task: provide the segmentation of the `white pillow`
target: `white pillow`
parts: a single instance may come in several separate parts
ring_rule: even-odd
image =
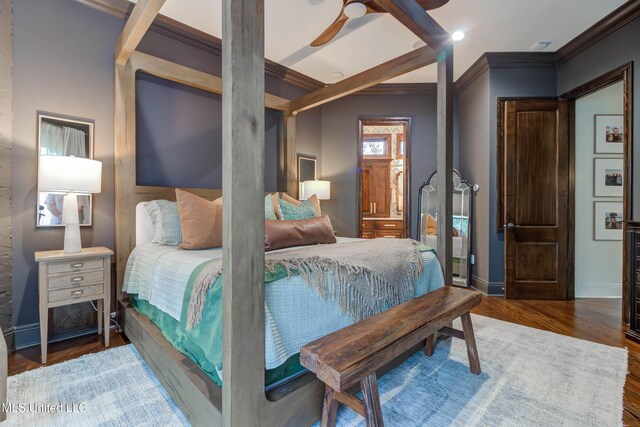
[[[145,206],[154,226],[154,237],[152,241],[161,245],[170,246],[178,246],[182,241],[182,237],[177,203],[166,200],[154,200],[156,201],[147,202]]]

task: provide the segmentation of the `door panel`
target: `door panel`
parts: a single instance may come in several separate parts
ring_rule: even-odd
[[[362,212],[365,217],[369,216],[372,212],[371,182],[371,167],[367,165],[363,165],[362,172]]]
[[[390,214],[390,163],[387,161],[385,162],[378,163],[373,166],[373,184],[375,188],[375,197],[373,198],[374,206],[374,217],[388,217]]]
[[[505,228],[505,293],[507,298],[526,299],[568,299],[567,243],[568,187],[569,183],[568,166],[567,108],[564,102],[553,100],[528,100],[524,101],[507,101],[505,112],[505,145],[504,217],[510,226]]]

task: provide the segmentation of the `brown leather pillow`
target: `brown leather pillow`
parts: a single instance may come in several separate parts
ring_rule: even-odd
[[[265,251],[270,251],[289,247],[322,244],[336,243],[335,235],[330,220],[328,216],[321,216],[310,219],[300,220],[265,220]]]
[[[219,198],[214,201],[210,201],[182,190],[176,189],[176,195],[182,235],[182,243],[178,246],[183,249],[193,250],[220,247],[222,246],[222,198]]]

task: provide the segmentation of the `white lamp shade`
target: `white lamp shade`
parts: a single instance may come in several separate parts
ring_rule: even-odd
[[[315,194],[319,200],[330,200],[330,181],[313,180],[303,181],[303,192],[302,199],[307,199]]]
[[[101,189],[101,180],[102,166],[101,162],[95,160],[70,156],[39,156],[38,187],[39,191],[51,193],[66,193],[85,194],[100,193]]]

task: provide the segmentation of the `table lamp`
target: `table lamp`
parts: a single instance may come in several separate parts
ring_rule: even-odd
[[[101,179],[102,165],[99,161],[71,156],[39,156],[38,188],[41,192],[64,195],[62,217],[62,222],[65,226],[64,245],[64,253],[76,253],[81,251],[81,242],[77,195],[88,195],[101,192]]]
[[[309,198],[315,194],[319,200],[330,200],[330,182],[321,180],[309,180],[303,182],[301,199],[305,200]]]

